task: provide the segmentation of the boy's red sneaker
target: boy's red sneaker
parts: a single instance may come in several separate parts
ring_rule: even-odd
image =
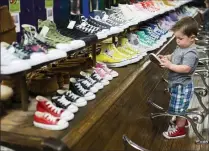
[[[176,139],[185,137],[186,135],[185,127],[177,127],[175,128],[170,131],[163,132],[163,136],[168,139]]]
[[[172,118],[169,122],[169,124],[171,127],[175,127],[176,125],[176,120],[172,120]],[[189,127],[189,123],[187,119],[185,125],[185,128],[188,128]]]

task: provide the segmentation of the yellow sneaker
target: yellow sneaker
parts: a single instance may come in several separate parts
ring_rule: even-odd
[[[123,55],[127,56],[130,61],[130,63],[135,63],[141,60],[142,58],[142,57],[136,54],[132,54],[131,51],[128,50],[120,46],[121,47],[117,47],[118,51],[122,53]]]
[[[175,6],[175,5],[171,3],[167,0],[162,0],[165,5],[170,6]]]
[[[129,51],[130,54],[134,55],[138,55],[142,57],[148,54],[144,53],[135,47],[131,44],[129,42],[127,38],[121,38],[120,37],[119,42],[123,48],[124,48],[128,51]]]
[[[114,44],[102,44],[101,48],[101,52],[100,54],[96,56],[96,60],[102,62],[106,63],[109,67],[120,67],[125,66],[131,63],[130,62],[130,61],[125,58],[124,60],[124,56],[123,56],[119,53],[118,53],[117,49]]]

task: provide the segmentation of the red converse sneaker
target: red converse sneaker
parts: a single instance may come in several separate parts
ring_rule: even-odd
[[[163,132],[163,136],[168,139],[175,139],[182,138],[186,136],[185,127],[181,127],[181,128],[176,126],[176,128],[171,130],[172,131],[169,131]]]
[[[41,96],[37,96],[36,99],[38,102],[36,108],[37,111],[41,112],[45,112],[49,113],[55,117],[68,121],[72,120],[74,118],[74,114],[71,112],[67,110],[65,110],[61,108],[57,107],[49,100],[48,99]]]
[[[169,124],[171,127],[175,127],[176,125],[176,119],[174,120],[171,119],[169,123]],[[187,119],[185,125],[185,128],[188,128],[189,127],[189,123]]]
[[[70,124],[66,121],[55,117],[48,113],[40,112],[36,111],[34,115],[34,120],[33,122],[34,126],[45,129],[52,130],[62,130],[68,127],[69,125]]]

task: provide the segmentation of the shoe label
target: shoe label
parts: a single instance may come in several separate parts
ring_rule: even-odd
[[[45,42],[45,38],[42,36],[38,34],[37,35],[36,33],[35,38],[42,42]]]
[[[41,36],[46,37],[47,34],[49,30],[50,29],[46,26],[44,26],[41,31],[40,34]]]
[[[70,21],[68,26],[66,27],[69,29],[73,29],[76,23],[76,21]]]

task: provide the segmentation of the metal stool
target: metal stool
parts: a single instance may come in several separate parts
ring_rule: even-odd
[[[195,94],[197,97],[198,101],[203,109],[203,112],[199,112],[189,111],[187,112],[183,115],[177,115],[168,113],[164,108],[156,104],[151,100],[148,100],[148,103],[152,105],[154,107],[162,111],[161,113],[151,113],[151,119],[153,119],[157,117],[166,116],[172,117],[174,116],[178,116],[187,119],[191,125],[194,132],[198,138],[195,142],[199,144],[208,144],[209,142],[209,141],[204,138],[198,131],[197,128],[197,124],[202,124],[204,121],[206,117],[209,113],[207,112],[209,112],[205,105],[204,105],[202,101],[202,97],[203,97],[207,96],[208,92],[209,91],[205,88],[200,87],[196,87],[195,90]],[[163,78],[163,81],[167,83],[169,82],[167,80]],[[167,89],[164,90],[167,91]]]
[[[132,141],[125,135],[123,135],[122,140],[123,138],[124,147],[124,151],[128,151],[128,148],[129,146],[139,151],[149,151],[149,150],[142,147]]]

